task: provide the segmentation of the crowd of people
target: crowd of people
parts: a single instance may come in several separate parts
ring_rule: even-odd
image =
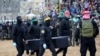
[[[94,15],[92,15],[88,12],[91,12],[86,8],[84,12],[83,13],[82,17],[77,16],[76,18],[79,18],[77,19],[74,18],[72,21],[69,15],[70,13],[67,9],[64,14],[66,14],[62,17],[57,17],[56,19],[51,17],[51,15],[49,15],[44,18],[42,23],[38,23],[37,19],[36,18],[32,18],[32,20],[31,25],[28,21],[26,25],[23,25],[23,23],[21,19],[21,16],[18,16],[17,19],[17,23],[14,27],[12,31],[13,39],[13,45],[17,48],[18,54],[17,56],[22,56],[22,53],[23,55],[25,49],[23,48],[25,48],[24,44],[28,44],[27,45],[30,43],[26,40],[31,39],[40,39],[43,41],[40,41],[40,48],[37,50],[30,50],[33,52],[31,53],[32,55],[35,51],[37,54],[37,56],[43,56],[44,52],[46,48],[50,49],[50,52],[51,50],[53,56],[57,56],[58,53],[62,51],[63,51],[63,56],[66,56],[67,51],[68,47],[60,48],[56,51],[53,43],[51,38],[54,37],[65,36],[69,36],[69,46],[70,46],[74,43],[76,43],[78,45],[80,43],[81,48],[80,47],[81,56],[86,56],[86,52],[88,49],[89,47],[90,54],[91,56],[95,56],[96,50],[95,42],[95,38],[98,34],[99,32],[97,24],[94,19],[95,19]],[[29,54],[29,50],[25,50],[27,51],[27,54]],[[76,41],[74,42],[72,44],[72,41]],[[71,39],[74,38],[74,40]],[[78,40],[80,39],[80,42]],[[74,37],[73,35],[74,33]],[[76,21],[73,21],[74,20]]]
[[[0,23],[0,38],[1,40],[10,39],[8,40],[12,39],[11,33],[12,35],[11,31],[12,33],[13,23],[11,22],[7,22],[5,23]]]

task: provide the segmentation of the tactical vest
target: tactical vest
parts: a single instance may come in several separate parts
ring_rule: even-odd
[[[94,34],[93,27],[92,20],[91,19],[89,20],[82,20],[82,23],[81,34],[83,37],[93,37],[93,32]]]

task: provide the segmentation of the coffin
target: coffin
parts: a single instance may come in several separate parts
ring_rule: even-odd
[[[68,36],[61,36],[57,37],[53,37],[52,40],[55,47],[56,48],[63,48],[68,46],[69,41],[68,40]]]
[[[40,48],[40,39],[32,39],[34,40],[29,40],[28,43],[27,47],[26,45],[27,49],[33,50],[36,50]]]
[[[60,36],[58,37],[52,37],[53,45],[54,43],[55,48],[61,48],[68,47],[69,42],[68,39],[70,37],[66,36]],[[28,49],[35,50],[40,48],[40,41],[42,40],[38,39],[31,39],[33,40],[28,40],[29,44],[27,46]]]

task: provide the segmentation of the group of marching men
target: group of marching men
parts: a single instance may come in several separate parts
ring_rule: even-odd
[[[62,51],[63,51],[63,56],[66,56],[67,51],[68,47],[60,48],[56,51],[53,43],[51,39],[51,37],[54,37],[59,35],[60,36],[70,36],[70,39],[71,40],[72,35],[73,31],[72,28],[74,28],[74,33],[75,41],[76,43],[80,43],[81,44],[80,46],[80,50],[81,56],[86,56],[86,52],[89,48],[90,54],[90,56],[95,56],[96,51],[95,38],[99,33],[98,27],[94,19],[94,15],[90,15],[89,11],[86,8],[82,15],[83,16],[79,18],[78,15],[76,19],[74,18],[75,19],[70,19],[70,13],[67,9],[64,14],[66,14],[62,17],[57,17],[57,19],[52,19],[50,18],[52,17],[48,16],[45,18],[43,18],[43,22],[42,23],[38,23],[38,20],[36,18],[32,18],[32,20],[31,25],[28,21],[25,26],[25,24],[23,24],[21,16],[19,16],[15,19],[17,19],[17,23],[18,24],[14,25],[12,32],[13,42],[13,44],[16,48],[18,52],[17,56],[22,56],[24,52],[25,48],[24,50],[25,47],[24,44],[28,45],[26,44],[30,43],[26,40],[29,39],[41,39],[42,41],[40,43],[40,48],[37,50],[31,50],[31,56],[35,51],[36,53],[36,55],[39,56],[43,56],[44,53],[46,48],[50,49],[51,53],[52,51],[52,56],[57,56],[58,53]],[[27,54],[29,54],[29,50],[26,50]],[[76,23],[70,23],[73,22],[72,20],[74,20],[74,22],[78,22]],[[71,45],[71,41],[70,41],[70,45]],[[80,42],[78,41],[79,39],[80,41]]]

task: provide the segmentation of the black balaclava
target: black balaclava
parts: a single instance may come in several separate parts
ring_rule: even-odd
[[[45,26],[49,27],[50,25],[50,20],[46,20],[48,21],[45,21]]]
[[[32,24],[34,25],[38,25],[38,21],[33,21]]]
[[[22,24],[22,21],[21,16],[18,16],[17,19],[17,24],[20,25]]]

